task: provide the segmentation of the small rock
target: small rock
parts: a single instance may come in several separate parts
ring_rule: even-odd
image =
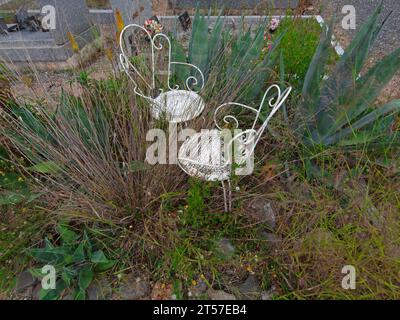
[[[235,251],[235,248],[229,239],[223,238],[217,242],[216,250],[217,252],[222,258],[227,259],[232,257]]]
[[[238,287],[238,289],[242,297],[240,298],[245,299],[255,300],[260,298],[260,293],[259,282],[255,275],[250,275],[245,281],[245,282]]]
[[[39,300],[39,294],[41,289],[41,285],[40,283],[38,284],[33,288],[32,295],[32,299],[35,300]]]
[[[90,300],[99,300],[99,289],[96,284],[91,284],[87,290],[87,299]]]
[[[209,288],[211,289],[208,289],[207,293],[211,300],[236,300],[236,297],[232,294],[227,293],[222,290],[216,290]]]
[[[37,279],[36,279],[32,276],[30,272],[26,271],[23,271],[19,276],[17,282],[16,291],[17,293],[21,293],[28,289],[29,287],[33,287],[37,282]]]
[[[272,230],[276,227],[276,216],[274,211],[270,202],[263,199],[256,198],[250,201],[246,206],[246,210],[249,216],[257,222],[266,224],[269,229]]]
[[[112,292],[111,288],[106,279],[102,279],[93,283],[89,286],[89,287],[87,291],[87,299],[90,300],[105,300],[109,298],[111,296]]]
[[[70,301],[74,300],[73,292],[72,292],[69,288],[65,294],[64,292],[64,297],[63,295],[62,300]]]
[[[143,298],[149,295],[151,291],[150,284],[149,282],[141,280],[135,279],[129,275],[127,279],[121,286],[119,290],[120,295],[122,299],[129,300],[135,300]]]
[[[272,300],[273,296],[276,295],[276,289],[273,285],[273,287],[267,291],[263,291],[261,294],[261,300]]]

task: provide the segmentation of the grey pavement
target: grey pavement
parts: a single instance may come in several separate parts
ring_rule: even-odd
[[[346,42],[353,37],[356,32],[372,13],[376,7],[380,4],[381,0],[320,0],[320,2],[324,8],[321,13],[325,19],[329,19],[334,12],[338,18],[344,16],[341,12],[344,5],[353,5],[356,10],[356,31],[352,30],[342,30],[339,22],[335,32],[339,33],[339,39],[342,38]],[[400,0],[384,0],[384,7],[381,19],[387,16],[387,14],[393,11],[386,23],[372,49],[373,56],[377,57],[381,57],[400,47]],[[342,45],[346,46],[347,42]]]

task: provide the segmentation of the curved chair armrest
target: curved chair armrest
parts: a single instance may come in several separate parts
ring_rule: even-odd
[[[253,111],[253,112],[258,113],[258,110],[249,106],[240,103],[232,102],[228,102],[230,103],[225,103],[221,105],[215,110],[214,115],[214,122],[216,126],[219,130],[223,130],[224,129],[220,127],[218,123],[217,115],[222,108],[227,107],[231,107],[236,106]],[[223,117],[223,122],[228,125],[231,121],[232,119],[235,124],[235,129],[239,129],[239,122],[234,114],[228,114]]]
[[[190,88],[194,86],[200,85],[200,90],[204,89],[205,83],[205,78],[203,72],[196,66],[192,64],[183,62],[177,62],[173,61],[169,63],[172,65],[181,65],[190,67],[196,70],[200,75],[200,80],[195,76],[190,76],[186,79],[185,80],[186,89],[190,91],[194,91]],[[177,85],[173,88],[172,89],[169,83],[169,86],[170,90],[177,90],[179,89],[179,85]],[[198,83],[201,82],[201,85]],[[194,81],[191,83],[189,82]]]

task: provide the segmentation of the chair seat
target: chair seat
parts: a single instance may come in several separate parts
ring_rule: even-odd
[[[224,181],[229,179],[231,174],[231,165],[227,163],[224,154],[224,141],[219,130],[212,130],[195,134],[184,142],[179,150],[178,157],[178,164],[188,175],[208,181]]]
[[[170,91],[161,93],[158,97],[153,100],[152,116],[156,119],[160,119],[161,117],[165,115],[168,121],[174,123],[179,123],[189,121],[196,118],[201,114],[205,107],[205,103],[201,96],[196,93],[191,91],[181,90],[174,90]]]

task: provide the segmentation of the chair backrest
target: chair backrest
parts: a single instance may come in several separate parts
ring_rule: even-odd
[[[222,108],[229,106],[240,107],[252,111],[255,115],[255,119],[250,129],[246,129],[240,133],[235,135],[228,144],[227,151],[231,153],[234,143],[240,139],[241,141],[238,145],[245,149],[245,156],[242,158],[243,162],[247,160],[247,158],[252,156],[254,150],[267,126],[268,126],[269,122],[283,104],[288,97],[292,89],[290,86],[283,93],[278,85],[274,84],[267,89],[264,95],[261,103],[258,109],[243,104],[231,102],[223,104],[217,108],[214,114],[214,121],[216,126],[219,130],[223,130],[218,123],[217,115]],[[236,116],[232,114],[228,114],[223,117],[224,124],[228,124],[234,121],[235,129],[239,129],[239,122]],[[257,130],[256,127],[258,122],[263,115],[263,108],[266,103],[272,109],[268,116],[265,117],[261,126]],[[231,161],[231,154],[229,154],[226,160]],[[275,93],[271,92],[275,89]]]
[[[205,80],[202,71],[195,65],[184,62],[171,61],[172,49],[170,40],[168,36],[162,33],[158,33],[152,36],[146,28],[136,24],[129,24],[121,31],[120,38],[120,62],[122,67],[134,85],[134,93],[146,99],[152,99],[152,97],[146,95],[132,76],[131,71],[153,92],[156,88],[156,78],[155,65],[156,67],[155,54],[156,51],[162,51],[164,48],[162,41],[165,41],[168,47],[167,55],[168,54],[167,86],[169,90],[179,90],[182,88],[178,85],[171,86],[171,66],[176,65],[187,66],[195,70],[195,75],[190,75],[185,81],[185,88],[182,90],[195,91],[191,88],[196,87],[200,88],[200,90],[204,88]],[[137,31],[142,32],[144,37],[147,39],[150,46],[150,68],[151,76],[150,83],[147,81],[145,76],[138,69],[132,61],[133,52],[127,52],[132,49],[127,38],[128,31],[134,32]],[[197,78],[199,74],[201,78]]]

